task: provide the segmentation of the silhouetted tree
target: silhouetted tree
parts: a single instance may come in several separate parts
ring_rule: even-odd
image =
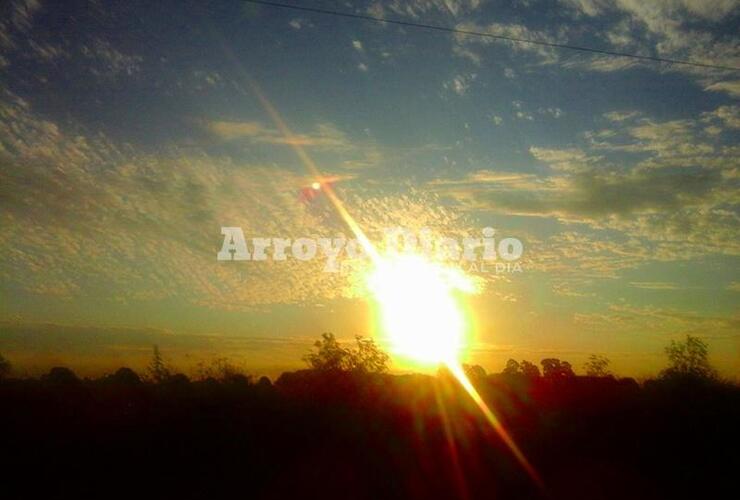
[[[156,383],[161,383],[169,379],[172,375],[170,370],[166,365],[157,345],[153,346],[153,354],[149,365],[147,368],[147,375],[150,380]]]
[[[560,360],[555,358],[547,358],[540,361],[543,368],[543,374],[546,378],[555,379],[574,377],[575,375],[569,362]]]
[[[268,388],[272,387],[272,383],[270,379],[265,376],[261,376],[263,377],[260,377],[257,383],[257,387],[264,388]]]
[[[176,373],[171,375],[165,380],[168,386],[180,386],[178,387],[187,386],[190,384],[190,380],[188,376],[182,373]]]
[[[65,385],[72,385],[78,383],[79,380],[75,373],[70,369],[65,367],[53,367],[49,372],[41,377],[42,381],[49,384],[64,386]]]
[[[485,379],[486,375],[486,370],[481,366],[476,364],[474,365],[463,364],[462,367],[464,372],[468,379],[472,381],[481,380]]]
[[[386,372],[388,368],[389,356],[377,346],[373,339],[363,337],[358,335],[356,338],[356,349],[349,351],[349,364],[351,370],[368,373],[382,373]]]
[[[509,359],[506,364],[506,366],[502,372],[503,374],[508,375],[514,375],[521,374],[521,368],[518,362],[513,359]]]
[[[345,370],[349,369],[349,360],[350,354],[348,350],[342,347],[335,337],[333,333],[326,332],[322,334],[322,339],[315,342],[314,347],[315,351],[309,353],[302,358],[312,369],[326,371]]]
[[[521,375],[530,378],[536,378],[541,376],[539,368],[534,364],[526,360],[522,360],[520,363],[513,359],[508,359],[506,366],[502,373],[508,375]]]
[[[541,376],[539,368],[533,363],[527,360],[523,360],[520,365],[521,372],[525,377],[532,378],[537,378]]]
[[[6,359],[1,355],[0,356],[0,380],[4,379],[5,378],[10,374],[12,367],[9,361]]]
[[[664,370],[661,374],[662,377],[666,377],[687,376],[699,378],[712,378],[716,377],[716,371],[710,366],[708,358],[708,347],[706,343],[700,339],[691,335],[687,335],[685,342],[672,341],[665,349],[666,354],[669,362],[669,367]]]
[[[364,373],[382,373],[387,371],[389,356],[379,348],[372,339],[368,339],[361,336],[356,336],[356,342],[357,346],[354,350],[345,348],[338,342],[332,333],[322,333],[322,339],[314,343],[314,351],[307,354],[303,358],[312,369],[324,371],[354,371]]]
[[[246,373],[243,368],[233,363],[226,358],[217,358],[208,365],[199,362],[197,378],[201,380],[211,379],[226,383],[232,383],[247,384],[251,383],[252,377]]]
[[[115,373],[108,376],[104,378],[104,381],[110,383],[118,385],[126,386],[130,386],[137,385],[141,384],[141,380],[138,374],[130,368],[126,367],[120,367]]]
[[[611,375],[609,368],[610,361],[607,357],[602,355],[592,354],[584,365],[586,375],[594,377],[605,377]]]

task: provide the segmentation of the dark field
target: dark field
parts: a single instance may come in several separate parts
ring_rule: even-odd
[[[473,381],[542,477],[544,490],[537,488],[454,379],[444,374],[433,376],[358,375],[307,370],[282,375],[272,386],[265,378],[256,384],[244,377],[194,382],[177,376],[161,384],[143,383],[127,372],[95,381],[79,381],[60,372],[41,380],[7,380],[0,383],[0,427],[2,431],[2,498],[549,498],[578,499],[731,498],[736,486],[740,390],[734,385],[689,378],[651,381],[640,387],[631,379],[576,377],[559,380],[490,374]]]

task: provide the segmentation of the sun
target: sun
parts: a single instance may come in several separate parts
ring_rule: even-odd
[[[473,281],[461,272],[438,264],[418,255],[405,255],[379,259],[368,279],[369,288],[379,307],[379,317],[382,330],[388,341],[392,353],[421,365],[457,364],[464,345],[468,322],[460,301],[460,292],[473,292],[475,288]]]

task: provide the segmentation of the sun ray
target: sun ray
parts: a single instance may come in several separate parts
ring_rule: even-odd
[[[463,326],[462,314],[451,292],[456,288],[465,288],[459,274],[445,284],[439,269],[419,256],[410,256],[398,258],[386,258],[382,257],[344,205],[331,186],[327,184],[321,187],[326,195],[372,261],[375,271],[370,277],[371,287],[375,287],[375,297],[379,301],[389,327],[407,354],[412,354],[423,362],[435,361],[447,366],[481,411],[486,419],[533,481],[542,489],[543,483],[537,472],[500,421],[482,398],[463,371],[458,359]],[[322,179],[323,175],[289,128],[277,110],[267,98],[256,82],[245,74],[245,78],[264,108],[310,174],[316,179]],[[405,343],[412,331],[421,334],[432,333],[432,342],[426,337],[412,337]],[[413,286],[413,290],[403,286],[409,279]],[[412,342],[416,342],[416,351],[411,351]],[[400,279],[393,273],[401,271]]]
[[[539,475],[509,433],[495,414],[485,402],[464,372],[462,366],[457,363],[451,363],[446,366],[470,396],[481,411],[486,419],[509,449],[520,464],[525,470],[530,477],[540,489],[544,489],[543,483]]]

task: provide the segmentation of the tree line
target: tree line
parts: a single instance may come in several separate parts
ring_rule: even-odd
[[[331,333],[322,333],[320,339],[314,342],[312,349],[301,358],[311,370],[322,372],[348,372],[360,374],[383,374],[389,371],[390,357],[373,339],[360,336],[355,336],[355,344],[352,348],[344,345]],[[665,350],[668,366],[658,374],[660,379],[691,379],[714,380],[718,378],[717,371],[710,365],[707,342],[688,334],[683,341],[672,340]],[[188,383],[192,378],[175,370],[164,358],[159,348],[155,344],[150,362],[141,375],[127,367],[120,368],[115,373],[103,376],[100,380],[113,382],[132,383],[147,382],[156,384],[167,383]],[[509,359],[500,375],[533,379],[542,377],[550,380],[567,379],[577,376],[570,362],[554,358],[545,358],[540,361],[541,369],[532,361]],[[194,378],[196,380],[248,385],[254,383],[268,385],[272,382],[266,377],[262,377],[257,381],[242,367],[225,358],[218,358],[208,363],[199,363]],[[608,356],[593,353],[583,366],[585,375],[589,377],[614,377]],[[41,380],[65,383],[79,380],[75,373],[67,367],[54,367],[46,374],[41,376]],[[463,364],[463,370],[472,381],[486,376],[487,372],[482,366]],[[7,379],[12,373],[12,364],[0,354],[0,380]]]

